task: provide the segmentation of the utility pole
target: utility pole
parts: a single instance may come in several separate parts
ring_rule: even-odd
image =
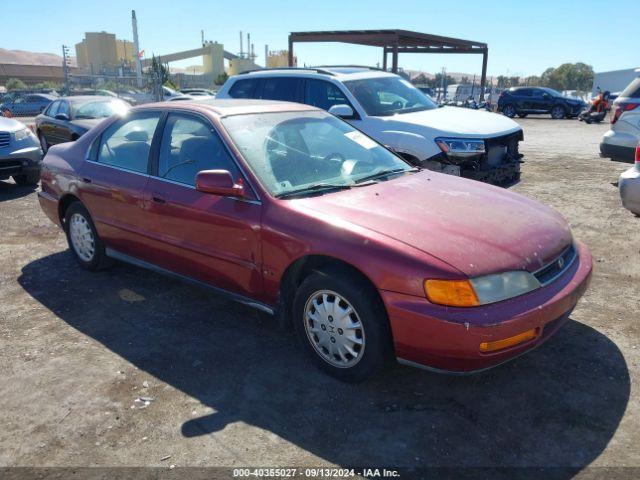
[[[140,55],[140,51],[138,35],[136,14],[135,10],[132,10],[132,25],[135,55],[136,72],[137,84],[138,88],[142,88],[142,65]]]
[[[68,58],[69,50],[67,46],[63,45],[62,44],[63,64],[63,69],[65,89],[65,93],[69,94],[70,90],[69,85],[69,69]]]

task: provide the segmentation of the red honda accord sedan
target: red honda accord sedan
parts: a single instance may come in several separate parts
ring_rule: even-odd
[[[487,184],[417,169],[346,123],[318,109],[293,103],[235,100],[216,100],[209,102],[158,103],[132,109],[126,115],[105,120],[74,143],[52,146],[44,160],[39,201],[49,218],[65,230],[71,250],[81,266],[94,271],[118,259],[195,282],[276,316],[284,327],[295,328],[305,349],[322,369],[343,380],[360,381],[373,373],[391,354],[405,364],[453,372],[468,372],[488,368],[536,347],[561,327],[587,286],[593,264],[588,247],[573,239],[566,221],[554,210],[520,195]]]

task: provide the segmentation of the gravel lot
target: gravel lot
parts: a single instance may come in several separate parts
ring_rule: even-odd
[[[554,338],[532,353],[487,372],[467,377],[444,376],[395,365],[367,383],[347,386],[319,373],[303,356],[292,334],[280,331],[269,317],[195,288],[122,263],[111,270],[95,274],[81,270],[72,260],[63,235],[41,212],[34,191],[0,181],[0,383],[0,466],[328,466],[463,467],[560,466],[557,477],[597,477],[603,470],[588,467],[638,466],[638,470],[618,470],[617,475],[640,475],[640,406],[637,383],[640,370],[640,220],[622,208],[614,184],[627,165],[598,158],[598,143],[607,125],[586,125],[575,120],[521,119],[525,134],[522,182],[510,188],[556,207],[569,221],[576,237],[588,243],[595,257],[592,284],[568,323]],[[140,397],[154,398],[147,406],[134,400]]]

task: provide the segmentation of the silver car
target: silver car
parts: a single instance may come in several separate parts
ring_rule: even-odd
[[[40,176],[41,161],[43,154],[38,139],[29,128],[20,122],[9,118],[0,117],[0,180],[12,177],[18,185],[34,185],[38,183]]]
[[[634,161],[634,156],[636,147],[640,141],[640,76],[639,76],[631,82],[614,102],[612,107],[611,118],[611,129],[604,134],[600,146],[601,155],[619,161]],[[640,69],[636,70],[640,75]]]
[[[640,217],[640,145],[638,145],[635,150],[635,165],[631,168],[621,174],[618,184],[623,206]]]

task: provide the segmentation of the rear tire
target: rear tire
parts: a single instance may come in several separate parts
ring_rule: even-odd
[[[516,110],[514,106],[509,104],[509,105],[504,106],[502,110],[503,114],[509,118],[514,118],[517,114]]]
[[[557,105],[552,108],[550,114],[552,119],[561,119],[565,118],[566,114],[564,107]]]
[[[49,146],[45,136],[41,131],[38,136],[43,154],[46,154],[48,150]]]
[[[87,270],[94,271],[110,266],[112,262],[106,255],[105,251],[105,247],[99,236],[89,213],[81,203],[78,201],[71,204],[66,210],[64,220],[64,228],[71,251],[80,265]]]
[[[360,382],[370,377],[385,363],[391,350],[391,336],[386,312],[384,307],[372,286],[360,277],[338,269],[332,269],[325,272],[314,272],[305,279],[296,292],[293,308],[293,320],[296,331],[304,349],[318,367],[343,382]]]
[[[528,114],[524,113],[518,113],[518,117],[521,118],[526,118]]]
[[[14,175],[13,178],[17,185],[22,186],[36,186],[40,179],[40,174],[39,170],[34,172],[31,172],[27,174],[18,175]]]

